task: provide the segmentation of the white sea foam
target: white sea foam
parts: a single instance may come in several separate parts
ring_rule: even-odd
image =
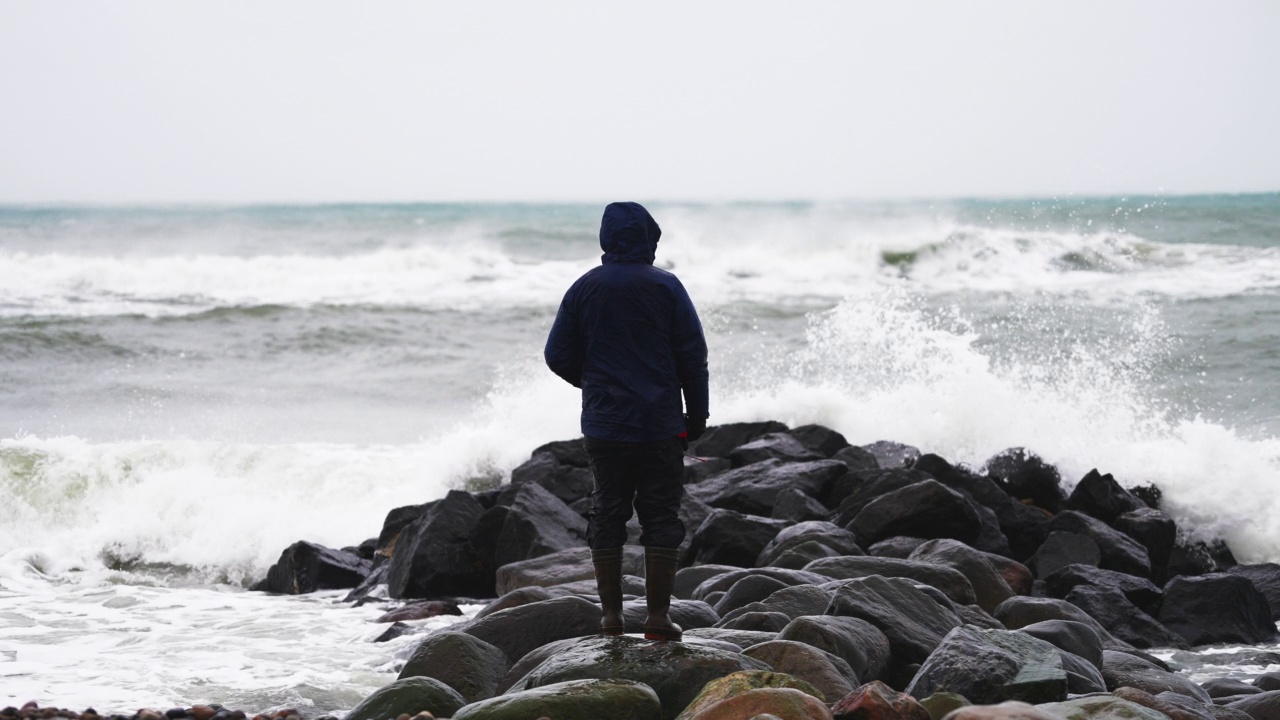
[[[1041,292],[1075,294],[1102,301],[1146,295],[1207,298],[1280,290],[1280,248],[1161,243],[1118,232],[1019,231],[921,219],[879,222],[828,216],[821,213],[723,216],[671,210],[657,264],[675,268],[700,304],[717,305],[743,300],[783,304],[816,299],[829,304],[862,287],[908,280],[917,292]],[[586,245],[580,260],[540,259],[514,254],[485,239],[452,237],[346,255],[70,255],[0,251],[0,274],[8,279],[0,291],[0,314],[85,316],[135,313],[154,316],[192,313],[225,306],[332,304],[411,306],[465,310],[487,307],[555,306],[568,283],[599,261],[595,250]]]

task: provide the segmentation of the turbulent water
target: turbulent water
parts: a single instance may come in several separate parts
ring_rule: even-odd
[[[473,478],[500,478],[541,442],[577,436],[577,395],[541,366],[541,345],[564,289],[598,260],[599,205],[362,205],[358,206],[189,208],[0,207],[0,703],[34,700],[115,710],[212,700],[257,709],[290,705],[340,711],[388,680],[412,641],[374,644],[378,608],[346,608],[335,597],[265,598],[241,590],[298,538],[343,547],[377,534],[388,508],[429,500]],[[712,423],[758,419],[830,424],[856,443],[895,438],[973,466],[1006,447],[1026,446],[1058,465],[1071,483],[1094,466],[1128,485],[1156,483],[1182,527],[1225,537],[1242,561],[1280,561],[1280,557],[1280,195],[837,204],[650,205],[664,231],[657,262],[681,276],[702,316],[711,351]],[[1179,655],[1188,667],[1246,676],[1269,667],[1253,650],[1238,655]]]

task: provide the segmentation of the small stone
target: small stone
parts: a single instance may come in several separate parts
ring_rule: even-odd
[[[188,711],[184,708],[172,708],[165,713],[165,716],[171,720],[176,720],[187,717]]]

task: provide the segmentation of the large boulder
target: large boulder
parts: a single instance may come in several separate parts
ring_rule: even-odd
[[[975,543],[982,531],[982,522],[973,506],[966,497],[934,480],[925,480],[879,496],[864,507],[847,527],[856,534],[864,546],[889,537],[904,535],[925,538],[952,538],[967,544]]]
[[[950,608],[943,606],[906,579],[870,576],[847,581],[834,593],[826,614],[835,616],[860,618],[877,627],[888,639],[891,650],[891,668],[901,668],[913,663],[923,663],[947,634],[962,623]]]
[[[1061,477],[1056,467],[1043,461],[1040,457],[1022,448],[1013,448],[1001,452],[986,461],[983,468],[984,474],[999,482],[1005,491],[1016,500],[1031,504],[1053,513],[1060,512],[1067,498],[1061,487]]]
[[[600,606],[581,597],[567,596],[518,606],[499,611],[471,623],[463,631],[502,650],[511,662],[517,661],[531,651],[554,641],[591,635],[599,633],[601,613]]]
[[[1031,703],[1055,702],[1067,699],[1068,679],[1062,664],[1059,648],[1024,633],[996,630],[988,630],[967,626],[953,629],[923,664],[905,691],[916,698],[924,698],[938,692],[955,692],[976,703],[989,704],[1012,699]]]
[[[552,452],[547,451],[535,452],[531,459],[511,471],[511,485],[516,486],[529,482],[537,483],[565,503],[570,504],[582,498],[591,496],[594,486],[594,475],[588,467],[562,464]]]
[[[716,475],[698,484],[687,486],[688,494],[714,507],[735,510],[742,513],[767,517],[771,515],[778,495],[784,490],[797,489],[819,501],[827,497],[834,480],[848,472],[847,466],[837,460],[817,459],[806,462],[789,462],[777,459],[766,459],[759,462]]]
[[[1103,662],[1103,641],[1099,633],[1087,624],[1073,621],[1056,619],[1042,621],[1023,626],[1019,631],[1050,643],[1062,650],[1082,658],[1100,670]]]
[[[691,594],[692,599],[709,600],[712,594],[729,590],[735,584],[747,576],[758,575],[774,578],[790,586],[806,584],[819,585],[827,582],[831,579],[821,574],[806,571],[769,567],[758,568],[736,568],[728,572],[717,573],[709,577],[696,587]]]
[[[510,665],[506,655],[496,647],[465,633],[445,632],[430,636],[419,645],[401,671],[398,679],[422,676],[436,679],[452,688],[468,703],[494,696]]]
[[[1187,646],[1185,641],[1135,605],[1116,587],[1082,584],[1075,587],[1066,595],[1065,600],[1079,607],[1105,627],[1113,636],[1138,648],[1183,648]]]
[[[746,631],[765,632],[776,634],[785,628],[790,619],[787,615],[776,611],[748,611],[735,614],[720,620],[714,627],[721,629]]]
[[[600,679],[592,678],[547,685],[503,695],[466,706],[453,715],[453,720],[530,720],[544,717],[559,720],[597,720],[604,717],[613,720],[661,720],[665,717],[661,703],[653,690],[643,683],[622,679]]]
[[[689,453],[694,456],[728,458],[732,450],[768,433],[783,432],[788,429],[786,425],[775,421],[765,421],[763,422],[732,423],[709,427],[701,438],[690,444]]]
[[[785,463],[799,463],[827,458],[828,456],[806,447],[790,433],[768,433],[730,451],[729,457],[734,467],[740,467],[768,460],[779,461]]]
[[[585,580],[594,581],[594,566],[592,562],[590,548],[582,546],[567,549],[541,556],[506,564],[497,569],[495,579],[496,591],[500,596],[519,588],[532,586],[547,587]],[[643,546],[627,545],[623,547],[623,574],[643,577],[645,573],[644,552]]]
[[[873,681],[842,697],[832,708],[833,720],[930,720],[930,712],[914,698],[908,694],[898,692],[881,682]]]
[[[1086,474],[1077,484],[1068,498],[1066,506],[1111,524],[1119,515],[1147,507],[1144,502],[1124,489],[1109,473],[1104,475],[1093,469]]]
[[[1103,665],[1102,672],[1110,691],[1120,687],[1134,687],[1155,695],[1168,691],[1186,696],[1208,705],[1212,701],[1203,689],[1185,676],[1162,669],[1154,664],[1132,654],[1109,650],[1103,652]]]
[[[1247,577],[1225,573],[1215,573],[1196,577],[1176,577],[1166,584],[1159,619],[1164,625],[1193,645],[1223,642],[1231,643],[1258,644],[1274,641],[1277,633],[1270,606],[1266,598]]]
[[[740,649],[745,649],[754,645],[773,640],[777,638],[777,632],[766,632],[710,627],[687,630],[683,634],[688,638],[695,638],[725,642],[735,645]]]
[[[911,469],[895,468],[857,471],[852,471],[838,478],[833,482],[828,504],[835,507],[835,513],[832,519],[836,524],[846,528],[866,506],[881,496],[886,494],[932,478],[926,473]]]
[[[1105,695],[1090,695],[1054,703],[1048,703],[1037,706],[1037,710],[1047,713],[1051,716],[1065,720],[1170,720],[1167,715],[1127,700],[1104,694]]]
[[[723,564],[741,567],[752,567],[763,548],[789,523],[783,521],[748,515],[731,510],[717,509],[712,511],[701,525],[694,531],[691,549],[696,564]]]
[[[1050,523],[1051,530],[1068,532],[1087,536],[1097,544],[1101,555],[1100,567],[1142,577],[1150,577],[1150,562],[1145,548],[1134,539],[1110,527],[1100,520],[1076,511],[1067,510],[1057,514]]]
[[[799,642],[830,653],[846,662],[860,680],[870,680],[882,676],[888,667],[891,651],[889,640],[876,626],[859,618],[824,615],[820,616],[800,616],[789,623],[775,636],[779,640]]]
[[[1228,704],[1228,708],[1245,712],[1255,720],[1274,720],[1280,716],[1280,690],[1273,690],[1247,696]]]
[[[804,643],[786,640],[772,640],[743,649],[744,655],[765,663],[777,672],[787,674],[810,683],[828,700],[844,697],[859,685],[860,681],[855,671],[839,656]]]
[[[1129,602],[1151,615],[1158,614],[1163,595],[1162,590],[1147,579],[1124,573],[1106,570],[1082,564],[1073,564],[1064,567],[1044,578],[1045,593],[1051,597],[1064,598],[1074,589],[1080,586],[1088,586],[1105,589],[1111,588],[1123,594]]]
[[[453,490],[401,531],[392,556],[388,578],[388,591],[391,597],[434,597],[453,596],[490,597],[494,595],[493,577],[470,543],[470,538],[485,508],[468,492]]]
[[[1097,543],[1085,535],[1059,531],[1049,533],[1042,544],[1038,547],[1029,562],[1037,577],[1042,579],[1069,565],[1084,565],[1097,567],[1101,561],[1101,554]]]
[[[960,571],[948,566],[922,560],[867,556],[843,556],[816,560],[803,569],[835,579],[849,579],[873,576],[907,578],[939,589],[952,600],[961,604],[972,604],[976,602],[976,594],[971,583]]]
[[[654,642],[629,636],[615,637],[597,636],[583,639],[564,647],[528,673],[510,689],[515,692],[572,680],[595,678],[625,679],[643,683],[654,690],[662,704],[665,718],[673,718],[691,702],[707,682],[741,670],[770,670],[768,665],[740,654],[712,648],[692,642]]]
[[[786,582],[765,575],[751,574],[742,578],[733,584],[716,603],[714,607],[716,613],[722,617],[732,610],[737,609],[745,605],[766,599],[776,591],[790,587]]]
[[[1210,707],[1188,697],[1174,693],[1166,692],[1155,695],[1139,689],[1130,687],[1122,687],[1116,689],[1112,694],[1116,697],[1138,704],[1169,716],[1170,720],[1215,720],[1215,716]]]
[[[931,716],[935,720],[1063,720],[1065,716],[1052,714],[1030,704],[1018,701],[1008,701],[994,705],[968,705],[967,701],[961,702],[960,706],[943,714],[932,712],[936,701],[958,699],[964,701],[963,697],[950,693],[942,693],[926,699],[923,703],[931,708]],[[950,706],[938,703],[939,711]]]
[[[552,493],[536,483],[527,483],[518,487],[506,512],[497,537],[493,560],[496,567],[585,545],[586,521]]]
[[[356,588],[372,570],[372,562],[352,553],[333,549],[314,543],[300,541],[284,549],[278,561],[268,570],[267,579],[254,586],[254,590],[285,594],[303,594],[319,590]]]
[[[921,454],[918,448],[898,442],[886,440],[880,440],[860,447],[875,458],[879,467],[888,469],[910,467]]]
[[[429,677],[416,676],[400,679],[373,692],[347,714],[343,720],[394,720],[404,713],[413,717],[424,710],[438,717],[450,717],[466,704],[462,696],[443,682]]]
[[[788,550],[808,542],[818,542],[836,551],[838,555],[861,555],[865,554],[857,544],[856,539],[852,533],[833,523],[823,520],[814,520],[794,523],[782,529],[762,550],[756,562],[757,566],[771,565],[772,561]]]
[[[1267,600],[1272,614],[1272,619],[1280,621],[1280,564],[1272,563],[1261,563],[1263,564],[1239,565],[1229,568],[1226,572],[1232,575],[1236,575],[1246,578],[1251,581]]]
[[[1119,515],[1111,524],[1114,528],[1135,539],[1146,548],[1152,569],[1151,577],[1155,582],[1162,583],[1166,581],[1169,562],[1177,536],[1177,528],[1175,522],[1166,514],[1154,508],[1142,508]]]
[[[528,586],[509,591],[487,604],[472,617],[478,619],[502,610],[510,608],[550,599],[554,596],[545,588],[538,586]]]
[[[715,626],[720,619],[716,612],[705,602],[693,600],[672,600],[669,609],[670,619],[685,630]],[[640,600],[624,602],[624,621],[625,631],[629,633],[642,633],[647,616],[647,605],[645,600]]]
[[[819,541],[810,540],[790,547],[762,565],[767,565],[781,568],[800,569],[817,560],[839,557],[845,554]]]
[[[706,580],[728,573],[742,570],[737,566],[710,564],[701,564],[682,568],[677,571],[674,582],[673,591],[673,597],[684,599],[691,599],[695,590]]]
[[[976,596],[976,604],[986,611],[991,612],[1003,601],[1015,594],[992,563],[983,553],[955,540],[947,539],[938,539],[925,542],[914,551],[909,559],[949,567],[961,573],[970,583]]]
[[[800,679],[787,674],[756,670],[744,670],[707,683],[675,720],[741,720],[747,717],[784,717],[788,720],[831,720],[831,714],[823,704],[818,689]]]
[[[808,424],[791,429],[787,433],[805,447],[818,453],[823,457],[832,457],[843,450],[851,448],[850,444],[842,434],[830,428],[816,424]],[[869,453],[858,448],[853,448],[871,457]]]
[[[829,510],[820,502],[798,488],[785,488],[776,495],[770,514],[770,518],[785,520],[795,523],[826,519]],[[832,554],[840,554],[833,551]]]
[[[799,617],[809,615],[821,615],[829,604],[831,593],[823,588],[814,585],[804,584],[783,588],[773,593],[763,600],[749,604],[724,615],[726,618],[737,612],[747,609],[760,612],[779,612],[793,619]]]
[[[1100,623],[1078,607],[1064,600],[1053,598],[1014,596],[997,607],[993,615],[1009,629],[1017,629],[1040,622],[1052,620],[1061,620],[1081,623],[1089,627],[1099,635],[1104,645],[1118,642]]]

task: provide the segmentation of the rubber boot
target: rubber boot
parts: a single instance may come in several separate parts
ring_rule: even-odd
[[[679,550],[666,548],[646,547],[646,600],[648,613],[644,628],[644,637],[651,640],[670,641],[679,641],[682,637],[682,629],[671,621],[668,616],[675,575],[678,568]]]
[[[622,562],[623,556],[622,547],[591,551],[598,592],[602,608],[601,633],[610,636],[619,636],[624,634],[622,579]]]

